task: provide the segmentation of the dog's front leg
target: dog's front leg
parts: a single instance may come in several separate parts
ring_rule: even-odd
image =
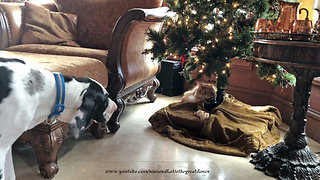
[[[4,180],[5,177],[3,176],[5,176],[4,171],[6,156],[7,152],[7,148],[0,148],[0,180]]]
[[[0,180],[4,180],[7,179],[6,176],[5,171],[4,173],[5,169],[5,164],[7,152],[8,151],[7,148],[0,148]]]
[[[3,180],[14,180],[16,179],[15,176],[13,163],[12,154],[12,148],[10,147],[11,148],[7,151],[4,166],[5,164],[4,170],[3,170],[5,175],[5,179]]]
[[[12,152],[10,147],[9,150],[5,150],[0,148],[0,180],[15,180],[14,165],[13,167],[12,156]]]
[[[4,169],[5,157],[6,154],[0,150],[0,180],[3,180],[4,178],[4,172],[3,174]]]

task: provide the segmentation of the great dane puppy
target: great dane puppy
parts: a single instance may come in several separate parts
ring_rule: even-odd
[[[49,114],[53,111],[56,101],[57,88],[56,87],[56,81],[52,72],[43,69],[19,59],[14,59],[0,58],[0,180],[14,180],[15,176],[13,166],[11,150],[12,145],[23,132],[30,129],[46,120]],[[93,119],[101,123],[105,123],[110,118],[112,114],[117,108],[116,104],[112,100],[108,98],[108,93],[102,85],[93,79],[87,78],[79,78],[63,76],[65,81],[65,108],[58,119],[69,124],[70,130],[75,138],[79,137],[91,123]]]

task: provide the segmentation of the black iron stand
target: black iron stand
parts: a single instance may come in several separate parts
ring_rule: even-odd
[[[306,121],[306,116],[309,105],[309,100],[311,89],[312,81],[315,77],[320,76],[320,72],[319,70],[291,67],[293,68],[286,68],[288,71],[296,76],[296,85],[294,93],[293,106],[293,114],[289,130],[285,133],[284,141],[265,149],[258,153],[251,156],[252,158],[251,163],[255,164],[255,168],[264,172],[270,176],[276,177],[282,180],[320,180],[320,158],[313,152],[310,149],[307,145],[307,137],[305,131]]]

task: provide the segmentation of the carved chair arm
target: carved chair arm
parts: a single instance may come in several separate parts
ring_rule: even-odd
[[[151,58],[142,53],[146,47],[147,43],[147,36],[146,34],[149,28],[155,28],[160,27],[167,12],[169,8],[165,7],[161,7],[159,8],[147,9],[143,9],[135,8],[130,10],[119,18],[113,30],[108,56],[107,65],[108,69],[110,70],[109,83],[112,87],[108,88],[111,96],[116,95],[125,88],[143,79],[144,73],[146,73],[146,68],[153,66],[152,63],[156,63],[158,67],[158,62],[153,62]]]
[[[141,16],[144,16],[144,21],[155,22],[162,22],[164,17],[168,15],[169,15],[168,12],[169,8],[167,7],[162,7],[158,8],[148,9],[135,8],[130,10],[130,12],[132,11],[138,13],[142,13],[142,11],[144,15]]]

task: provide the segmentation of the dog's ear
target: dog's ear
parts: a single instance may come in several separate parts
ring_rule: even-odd
[[[104,93],[101,88],[102,87],[97,87],[97,84],[93,82],[89,87],[85,93],[84,93],[82,105],[80,106],[79,110],[81,110],[84,114],[82,122],[83,124],[79,124],[79,126],[83,127],[83,126],[87,127],[90,123],[92,119],[96,120],[97,122],[104,123],[106,122],[106,120],[103,115],[103,114],[105,110],[108,105],[108,93],[104,94]]]
[[[83,97],[82,99],[82,103],[79,108],[77,112],[77,114],[81,114],[81,116],[76,117],[77,128],[82,129],[88,128],[87,127],[90,123],[95,110],[95,98],[94,94],[86,92],[85,92]]]
[[[108,94],[103,94],[103,92],[97,92],[95,100],[95,105],[92,118],[93,119],[100,123],[106,123],[106,120],[104,116],[104,112],[108,106],[109,101]]]
[[[73,135],[76,139],[80,136],[80,134],[84,133],[86,129],[91,123],[92,115],[95,108],[95,97],[93,96],[85,90],[83,93],[81,100],[78,103],[78,108],[72,119],[69,124],[69,128]]]

